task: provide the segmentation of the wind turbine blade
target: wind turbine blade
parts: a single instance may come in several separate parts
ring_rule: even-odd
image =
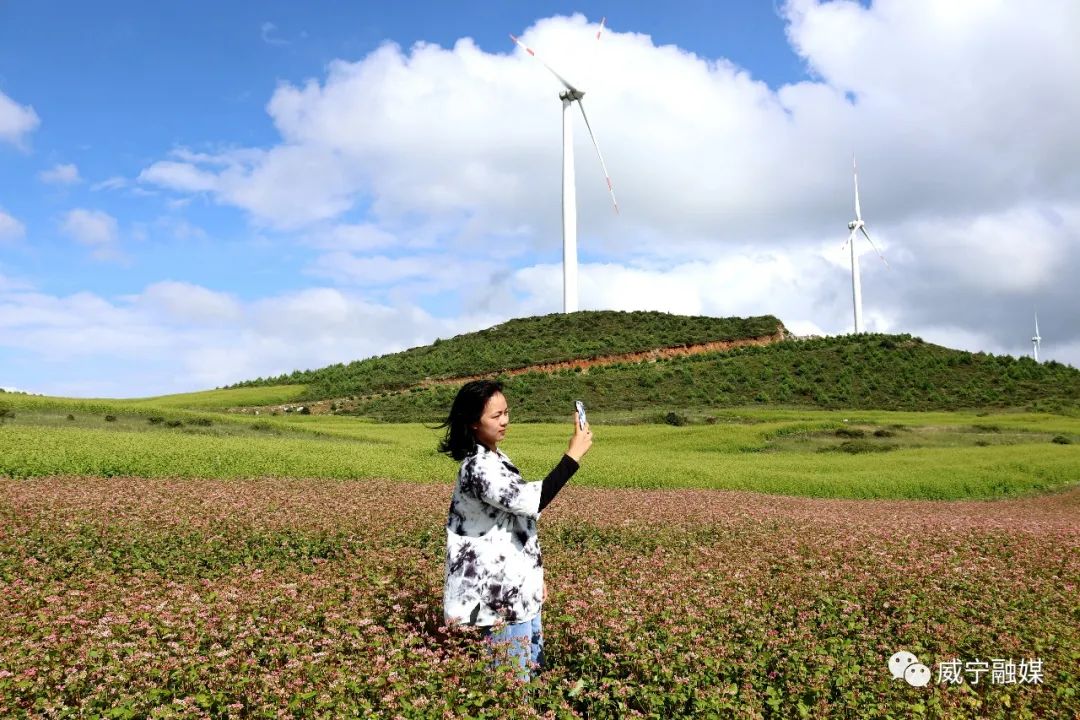
[[[572,85],[549,65],[532,49],[521,42],[521,40],[512,34],[510,34],[511,39],[520,47],[543,64],[560,82],[568,90],[574,93],[579,93],[580,91]]]
[[[585,121],[586,126],[595,149],[604,173],[608,188],[617,215],[619,211],[614,191],[613,185],[602,156],[598,143],[592,130],[585,111],[582,100],[578,99],[578,104]]]
[[[886,267],[889,267],[887,260],[884,257],[882,253],[878,249],[870,237],[865,228],[865,226],[859,226],[859,229],[870,243],[873,248],[883,262],[885,263]]]
[[[605,26],[606,17],[602,17],[596,36],[596,41],[593,46],[588,63],[588,73],[585,77],[590,85],[596,80],[596,68],[598,63],[599,49],[599,41]]]
[[[1038,336],[1039,334],[1038,328],[1037,313],[1035,315],[1035,335]]]
[[[853,156],[853,170],[855,193],[855,205],[856,219],[861,221],[861,212],[857,180],[857,169],[854,154]]]

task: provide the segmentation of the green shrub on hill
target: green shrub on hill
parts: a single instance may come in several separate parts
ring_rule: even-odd
[[[410,387],[427,379],[451,378],[491,373],[545,363],[645,351],[653,349],[776,335],[784,329],[774,316],[746,318],[718,318],[699,316],[681,316],[657,312],[583,311],[574,313],[515,319],[488,329],[439,340],[431,345],[397,353],[314,370],[296,371],[288,375],[238,383],[232,388],[293,384],[308,385],[303,399],[318,399],[371,394]]]
[[[548,374],[535,372],[503,378],[517,420],[561,420],[574,399],[583,398],[592,411],[636,414],[642,418],[661,417],[678,407],[679,414],[709,415],[712,408],[763,404],[831,409],[942,410],[1022,407],[1042,412],[1080,409],[1080,370],[1055,362],[1042,363],[950,350],[909,336],[858,335],[776,343],[648,362],[611,365],[598,372]],[[386,392],[381,397],[362,400],[352,412],[386,421],[427,421],[443,419],[457,390],[457,384],[425,387],[415,392]],[[989,392],[1019,363],[1029,364],[1025,381],[1016,383],[1006,392]]]

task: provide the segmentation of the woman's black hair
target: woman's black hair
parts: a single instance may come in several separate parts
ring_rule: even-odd
[[[460,462],[475,450],[477,442],[471,426],[479,422],[487,401],[496,393],[501,393],[503,388],[501,382],[490,380],[474,380],[463,385],[454,400],[446,421],[437,427],[447,429],[446,435],[438,447],[438,451],[449,455]]]

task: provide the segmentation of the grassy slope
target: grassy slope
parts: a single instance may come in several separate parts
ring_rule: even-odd
[[[596,426],[597,443],[574,483],[610,487],[688,487],[746,489],[771,493],[841,497],[922,498],[1002,497],[1060,488],[1076,481],[1080,456],[1076,446],[1049,442],[1057,434],[1080,442],[1080,419],[1046,414],[977,415],[970,413],[926,413],[778,411],[744,408],[710,426]],[[30,415],[0,426],[0,476],[29,477],[55,474],[211,477],[283,476],[352,479],[379,477],[426,482],[450,481],[456,464],[434,451],[440,432],[415,424],[371,424],[344,417],[325,416],[266,418],[218,415],[210,427],[150,425],[143,417],[122,415],[112,424],[95,417],[77,416],[72,426],[47,426]],[[515,425],[504,447],[529,478],[541,478],[565,448],[570,432],[569,423]],[[896,437],[866,440],[888,450],[855,454],[838,451],[845,440],[834,433],[856,427],[898,428]]]
[[[512,320],[482,331],[462,335],[398,353],[332,366],[318,370],[297,371],[289,375],[240,383],[233,387],[252,387],[287,384],[304,384],[309,387],[304,399],[319,399],[405,388],[429,378],[458,377],[518,368],[542,363],[650,350],[656,348],[775,335],[783,327],[776,317],[732,318],[693,317],[650,312],[583,311],[567,315],[559,314]]]
[[[203,391],[122,401],[133,406],[160,409],[189,409],[210,410],[237,406],[258,405],[267,405],[294,402],[303,396],[306,391],[306,385],[277,385],[266,387],[250,387]]]
[[[16,413],[53,413],[60,412],[82,414],[111,414],[131,413],[145,416],[172,412],[182,414],[194,411],[215,411],[237,406],[259,406],[293,402],[302,396],[306,389],[304,385],[281,385],[269,387],[238,388],[222,390],[215,390],[133,399],[87,399],[41,396],[18,393],[0,393],[0,409],[7,408]]]
[[[657,421],[671,411],[699,420],[716,414],[720,408],[757,404],[763,406],[906,410],[989,409],[1021,408],[1059,412],[1076,412],[1080,395],[1080,371],[1055,362],[1038,364],[1027,358],[998,357],[952,350],[905,336],[862,335],[787,342],[654,361],[594,367],[587,372],[528,373],[503,379],[517,420],[559,420],[571,411],[574,398],[584,399],[596,418]],[[355,408],[357,414],[389,421],[432,420],[443,417],[457,389],[453,386],[434,386],[368,398]]]

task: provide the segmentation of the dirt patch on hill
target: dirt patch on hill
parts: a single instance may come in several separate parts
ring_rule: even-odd
[[[481,374],[448,378],[425,378],[422,382],[390,392],[404,393],[418,387],[461,384],[474,380],[504,376],[515,376],[530,373],[552,373],[579,368],[586,374],[591,367],[621,363],[651,361],[689,355],[730,350],[739,347],[767,345],[784,340],[789,337],[781,327],[776,333],[757,337],[655,348],[650,350],[546,363]],[[326,399],[305,403],[290,403],[276,406],[232,408],[228,411],[248,414],[305,412],[311,414],[327,414],[336,410],[347,412],[371,396],[362,396]]]
[[[766,345],[784,339],[783,332],[772,335],[728,341],[716,341],[698,344],[658,348],[645,351],[539,364],[498,372],[444,379],[426,380],[418,385],[423,386],[464,383],[473,380],[494,377],[498,375],[512,376],[535,372],[551,373],[579,368],[586,373],[590,367],[626,362],[652,361],[686,355],[729,350],[737,347]]]

